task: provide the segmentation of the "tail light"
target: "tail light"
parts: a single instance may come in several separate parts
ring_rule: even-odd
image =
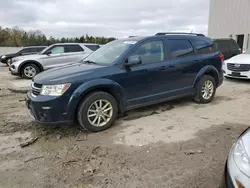
[[[223,62],[225,58],[223,54],[221,52],[220,55],[221,62]]]

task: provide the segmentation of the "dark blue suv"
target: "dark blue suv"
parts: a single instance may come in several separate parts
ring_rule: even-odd
[[[200,34],[159,33],[154,36],[146,37],[133,37],[114,41],[105,45],[93,53],[83,60],[74,64],[46,71],[39,74],[34,78],[31,89],[28,93],[26,102],[30,114],[36,122],[45,123],[72,123],[77,120],[82,127],[90,131],[96,132],[104,130],[110,127],[114,122],[118,114],[133,109],[169,100],[186,96],[192,96],[198,103],[208,103],[213,99],[217,87],[221,85],[223,80],[222,65],[224,58],[220,52],[214,52],[213,47],[213,42],[208,38]]]

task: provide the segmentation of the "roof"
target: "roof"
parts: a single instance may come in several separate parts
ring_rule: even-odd
[[[53,45],[98,45],[100,44],[90,43],[56,43]]]

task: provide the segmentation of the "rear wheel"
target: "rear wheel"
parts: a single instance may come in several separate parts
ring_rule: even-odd
[[[34,63],[30,63],[25,65],[24,65],[22,69],[22,73],[21,71],[23,77],[29,79],[31,79],[39,73],[40,71],[37,65],[33,64]]]
[[[194,98],[196,102],[203,103],[208,103],[212,101],[214,97],[216,90],[216,84],[215,80],[212,76],[208,75],[206,75],[201,78],[201,79],[196,85],[196,93],[195,98]]]
[[[117,116],[118,112],[117,103],[113,96],[105,92],[94,92],[90,94],[82,101],[78,110],[77,117],[79,124],[85,129],[92,132],[97,132],[105,130],[111,127],[113,124]]]

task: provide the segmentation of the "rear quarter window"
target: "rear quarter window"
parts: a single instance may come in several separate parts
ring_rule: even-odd
[[[192,41],[198,53],[199,54],[203,54],[212,53],[214,50],[214,45],[213,43],[206,40],[201,39],[197,38],[198,39],[194,38],[196,39],[192,39]]]
[[[194,50],[189,40],[185,39],[169,39],[168,41],[169,51],[172,59],[181,58],[181,57],[185,57],[194,55]]]
[[[84,46],[90,49],[90,50],[95,51],[101,47],[98,45],[86,45]]]
[[[65,46],[66,50],[66,53],[80,52],[85,50],[81,49],[83,48],[78,45],[67,45]]]

